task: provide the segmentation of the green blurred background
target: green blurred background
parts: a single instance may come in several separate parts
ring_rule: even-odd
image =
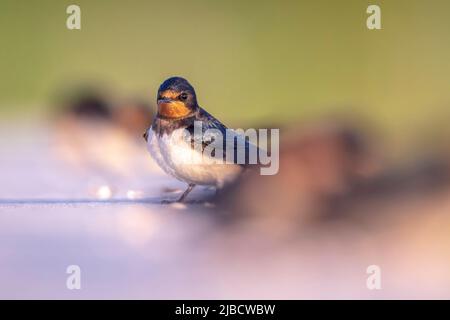
[[[170,76],[179,75],[188,78],[197,89],[200,104],[227,123],[277,122],[295,119],[306,119],[331,114],[358,116],[369,120],[387,136],[402,140],[418,136],[430,128],[446,128],[450,101],[449,79],[450,69],[450,0],[409,0],[369,1],[359,0],[271,1],[213,0],[133,1],[89,0],[67,1],[24,1],[0,0],[0,118],[44,115],[50,108],[52,97],[61,89],[76,83],[99,83],[125,95],[140,95],[153,102],[159,82]],[[371,31],[366,28],[366,9],[369,4],[379,4],[382,11],[382,30]],[[67,30],[66,25],[66,7],[74,3],[81,7],[82,30]]]

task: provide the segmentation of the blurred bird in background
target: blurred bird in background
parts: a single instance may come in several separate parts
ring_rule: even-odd
[[[381,212],[375,216],[368,214],[375,207],[380,208],[411,199],[425,199],[434,194],[446,190],[450,183],[450,161],[443,155],[423,156],[422,160],[416,160],[410,163],[391,164],[383,155],[382,148],[374,144],[372,138],[358,126],[335,121],[310,123],[302,128],[286,128],[281,130],[280,155],[280,169],[278,174],[273,176],[261,176],[258,170],[250,170],[229,186],[216,199],[219,206],[225,214],[242,223],[246,222],[257,225],[270,233],[286,234],[289,230],[293,235],[301,228],[311,224],[320,224],[329,221],[346,221],[374,219],[381,216]]]
[[[55,149],[60,158],[68,164],[72,169],[88,176],[94,189],[103,187],[108,189],[108,195],[120,179],[135,179],[147,175],[154,175],[160,172],[159,168],[154,163],[149,162],[145,154],[142,150],[144,146],[140,137],[142,132],[153,118],[152,106],[138,98],[124,99],[112,99],[111,95],[103,94],[101,90],[91,88],[85,89],[70,89],[68,94],[64,95],[58,105],[54,121],[54,142]]]

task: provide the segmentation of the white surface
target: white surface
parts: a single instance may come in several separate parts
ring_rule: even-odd
[[[404,248],[393,240],[386,246],[362,232],[355,240],[341,231],[319,236],[312,230],[299,232],[295,237],[275,238],[260,230],[241,227],[230,227],[215,219],[216,210],[202,205],[160,205],[161,198],[178,198],[179,193],[162,193],[163,188],[182,189],[184,185],[158,171],[140,169],[141,158],[150,160],[143,144],[142,154],[131,154],[131,163],[136,159],[132,174],[120,176],[97,172],[89,168],[75,169],[60,159],[54,152],[52,132],[30,127],[2,127],[0,137],[0,298],[54,298],[69,299],[92,298],[203,298],[207,299],[228,298],[270,299],[275,298],[352,298],[449,297],[448,270],[439,275],[436,263],[428,264],[423,258],[419,267],[414,267],[415,257],[392,264]],[[366,267],[378,263],[383,269],[383,291],[371,291],[366,288]],[[81,269],[81,290],[67,290],[66,285],[66,267],[77,264]],[[99,200],[95,191],[108,185],[106,200]],[[192,192],[192,199],[212,191],[199,189]],[[418,252],[428,253],[427,249],[418,247]]]

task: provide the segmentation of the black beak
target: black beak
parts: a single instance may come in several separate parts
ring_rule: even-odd
[[[146,131],[143,135],[143,137],[147,143],[148,141],[148,131]]]
[[[174,101],[170,98],[165,97],[163,98],[158,99],[157,103],[168,103],[172,101]]]

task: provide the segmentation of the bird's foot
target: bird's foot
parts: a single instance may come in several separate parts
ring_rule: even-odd
[[[165,199],[160,202],[162,204],[170,205],[171,204],[183,204],[187,205],[192,204],[202,204],[208,206],[209,206],[213,203],[208,202],[208,201],[203,199],[191,200],[181,200],[181,201],[178,199]]]
[[[177,200],[169,199],[165,199],[161,201],[161,204],[170,204],[179,202]]]
[[[179,203],[183,203],[187,202],[185,200],[187,196],[192,190],[195,186],[195,184],[189,184],[188,188],[184,192],[180,197],[179,199],[175,200],[164,200],[163,199],[162,204]]]

